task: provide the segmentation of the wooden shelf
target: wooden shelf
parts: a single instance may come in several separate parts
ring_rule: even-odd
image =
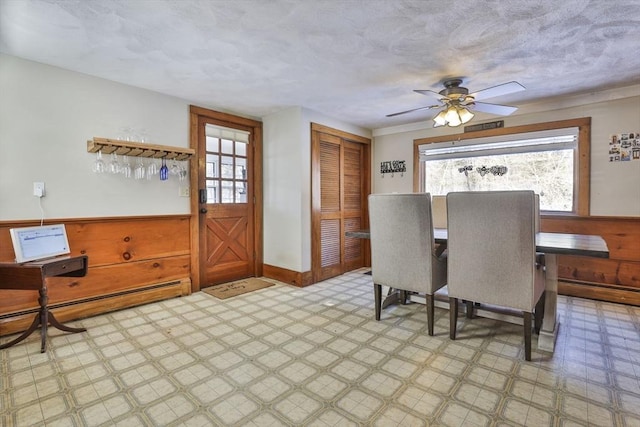
[[[87,140],[87,152],[94,153],[100,151],[105,154],[110,154],[114,152],[117,154],[135,157],[160,158],[179,160],[188,160],[195,154],[195,150],[190,148],[182,148],[136,142],[125,141],[114,139],[94,137],[93,140]]]

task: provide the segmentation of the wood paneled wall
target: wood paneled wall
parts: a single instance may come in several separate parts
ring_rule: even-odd
[[[621,303],[640,305],[640,218],[622,217],[581,217],[556,215],[558,216],[543,216],[541,222],[542,231],[601,235],[605,240],[610,252],[610,259],[603,259],[575,256],[559,256],[559,279],[565,283],[559,283],[559,292],[566,295],[572,295]]]
[[[89,265],[87,276],[80,278],[52,278],[48,280],[49,303],[59,320],[66,321],[153,301],[191,293],[190,236],[190,216],[95,218],[48,221],[47,223],[65,223],[72,255],[88,255]],[[26,329],[38,307],[37,299],[38,293],[34,291],[0,290],[0,336]],[[35,221],[0,222],[0,261],[13,261],[14,256],[9,232],[9,228],[40,225]]]
[[[50,305],[60,320],[67,321],[158,300],[189,294],[191,290],[190,216],[172,216],[75,219],[50,221],[46,223],[65,223],[73,255],[87,254],[89,258],[88,276],[80,278],[53,278],[48,281]],[[541,226],[543,231],[602,235],[607,242],[610,252],[610,259],[568,256],[559,256],[559,293],[636,305],[640,305],[640,218],[558,216],[543,216]],[[36,291],[0,290],[0,336],[27,329],[38,307]],[[39,225],[36,221],[15,222],[0,222],[0,261],[12,261],[14,256],[8,228]],[[265,266],[265,276],[274,277],[299,286],[305,286],[311,283],[308,272],[293,280],[278,269]]]

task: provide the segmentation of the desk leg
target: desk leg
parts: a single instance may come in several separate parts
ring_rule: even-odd
[[[22,341],[30,335],[37,329],[40,324],[41,315],[39,312],[35,317],[32,323],[28,329],[24,331],[21,335],[12,341],[9,342],[2,345],[0,345],[0,349],[4,349],[12,346]]]
[[[64,325],[59,322],[55,317],[53,313],[54,312],[49,312],[48,315],[51,326],[55,327],[60,330],[67,332],[74,333],[85,332],[87,328],[75,328]]]
[[[47,288],[43,285],[39,292],[39,299],[40,309],[41,341],[41,353],[44,353],[46,350],[46,345],[47,327],[49,322],[48,317],[48,307],[47,309],[48,299]]]
[[[61,324],[55,317],[53,313],[49,311],[47,307],[48,299],[46,286],[43,286],[40,292],[40,300],[42,315],[42,329],[41,327],[42,340],[41,353],[46,352],[46,341],[47,327],[49,323],[54,327],[65,332],[76,333],[81,332],[85,332],[87,328],[74,328]]]
[[[24,340],[36,330],[41,325],[41,353],[46,353],[46,346],[47,328],[49,323],[54,327],[62,331],[74,333],[85,332],[87,328],[74,328],[61,324],[55,317],[53,313],[49,311],[47,306],[48,302],[48,296],[46,287],[39,290],[39,297],[38,301],[40,305],[40,309],[29,328],[20,335],[19,337],[8,343],[0,345],[0,350],[10,347]]]
[[[557,259],[556,254],[545,253],[545,258],[545,311],[541,329],[539,334],[538,343],[538,350],[553,352],[560,323],[557,320],[557,296],[558,292]]]

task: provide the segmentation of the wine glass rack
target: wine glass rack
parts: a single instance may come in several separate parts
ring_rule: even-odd
[[[124,155],[134,157],[159,158],[164,158],[168,160],[188,160],[195,154],[195,150],[191,148],[183,148],[144,143],[105,138],[95,137],[87,142],[87,152],[94,153],[100,151],[104,154],[110,154],[114,152],[119,155]]]

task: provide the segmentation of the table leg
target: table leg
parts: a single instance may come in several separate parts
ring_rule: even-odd
[[[55,317],[53,313],[54,312],[49,312],[48,315],[49,319],[49,323],[54,327],[60,330],[67,332],[74,333],[85,332],[87,328],[78,328],[70,327],[60,323]]]
[[[22,341],[30,335],[37,329],[40,324],[41,314],[37,313],[32,323],[27,330],[24,331],[20,336],[13,340],[7,343],[0,345],[0,350],[10,347]]]
[[[48,311],[47,307],[48,301],[47,288],[43,285],[39,292],[39,296],[40,312],[41,320],[40,318],[41,332],[41,353],[44,353],[46,350],[46,341],[48,321]]]
[[[48,324],[60,330],[72,333],[85,332],[87,328],[75,328],[64,325],[57,320],[52,312],[49,311],[47,306],[48,302],[48,296],[46,287],[44,287],[39,290],[39,297],[38,301],[40,305],[40,309],[29,328],[18,337],[10,342],[0,345],[0,350],[10,347],[24,340],[36,330],[41,325],[41,353],[46,353],[46,341]]]
[[[382,307],[383,309],[389,306],[389,305],[398,303],[400,299],[399,296],[399,291],[393,288],[389,287],[387,293],[382,302]]]
[[[553,352],[560,323],[557,320],[557,293],[558,295],[557,254],[546,253],[545,256],[545,311],[541,329],[539,334],[538,343],[538,350]]]

